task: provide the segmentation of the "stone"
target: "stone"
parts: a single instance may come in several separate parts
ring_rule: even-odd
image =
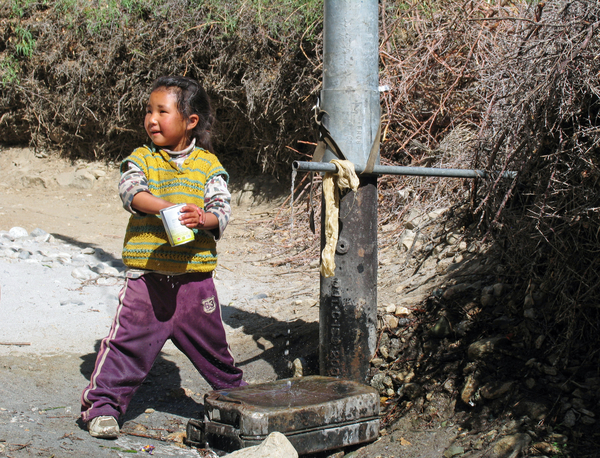
[[[448,269],[453,263],[453,262],[452,258],[445,258],[445,259],[438,260],[440,261],[436,264],[436,273],[441,274],[445,273]]]
[[[13,240],[21,238],[27,237],[30,235],[29,234],[26,229],[25,229],[21,227],[13,227],[8,232],[10,236]]]
[[[494,290],[493,286],[489,285],[482,288],[482,295],[493,295]]]
[[[90,189],[94,186],[96,179],[94,175],[85,170],[79,170],[74,172],[70,171],[59,174],[56,179],[59,185],[65,187],[70,187],[78,189]]]
[[[468,286],[468,285],[464,284],[459,284],[451,286],[444,291],[442,295],[444,299],[448,300],[467,290]]]
[[[480,391],[482,397],[489,400],[497,399],[509,391],[513,384],[513,382],[492,382],[494,383],[489,383],[483,386]]]
[[[395,304],[389,304],[384,307],[386,313],[391,314],[395,313],[396,309],[396,308]]]
[[[28,188],[33,188],[37,187],[44,188],[48,188],[49,184],[47,179],[43,177],[36,175],[24,175],[21,179],[21,183],[23,187]]]
[[[99,277],[99,275],[95,272],[94,272],[88,268],[90,267],[84,266],[86,267],[79,267],[75,268],[71,273],[71,276],[78,280],[83,281],[93,280]]]
[[[405,227],[409,230],[413,230],[417,228],[422,223],[427,220],[427,216],[421,216],[421,214],[417,209],[412,209],[409,214],[406,218]]]
[[[544,374],[552,376],[556,376],[558,373],[558,369],[555,367],[553,367],[545,365],[542,365],[541,364],[540,369]]]
[[[398,227],[397,223],[393,222],[391,223],[389,223],[382,226],[381,229],[382,232],[391,232],[395,231]]]
[[[573,409],[569,409],[565,414],[563,419],[563,423],[565,427],[571,428],[575,426],[577,418],[577,414],[576,413]]]
[[[101,262],[102,263],[99,263],[89,267],[92,271],[100,275],[109,276],[115,277],[119,275],[119,271],[115,268],[105,263]]]
[[[386,376],[383,372],[379,372],[373,376],[370,383],[371,386],[376,389],[381,393],[385,391],[386,389],[385,385],[384,385],[383,381]]]
[[[437,219],[438,218],[444,214],[448,209],[447,207],[443,208],[440,208],[427,213],[427,217],[431,220]]]
[[[443,316],[438,319],[438,320],[431,330],[431,335],[438,338],[442,338],[451,335],[452,331],[451,325],[447,317]]]
[[[73,180],[69,186],[78,189],[90,189],[94,186],[96,179],[94,175],[88,171],[84,169],[78,170],[74,173]]]
[[[71,259],[72,263],[77,266],[81,266],[88,263],[89,261],[89,257],[85,255],[81,254],[75,254]]]
[[[520,433],[511,434],[500,437],[493,446],[490,454],[485,456],[492,458],[513,458],[518,456],[522,456],[522,451],[530,444],[532,439],[528,434]]]
[[[522,401],[515,406],[514,411],[519,414],[528,416],[530,418],[536,421],[541,421],[545,419],[549,412],[547,406],[541,403],[532,401]]]
[[[421,396],[423,391],[421,386],[416,383],[404,383],[398,390],[397,394],[400,396],[406,396],[408,399],[413,400]]]
[[[436,245],[433,250],[433,254],[436,256],[440,255],[443,251],[444,251],[445,247],[441,245]]]
[[[56,178],[57,183],[61,186],[65,187],[70,185],[74,178],[74,173],[71,171],[67,172],[64,172],[58,175]]]
[[[84,304],[84,302],[75,300],[61,300],[60,303],[61,306],[73,305],[78,306],[83,306]]]
[[[5,248],[1,250],[0,251],[0,257],[2,257],[10,259],[17,259],[19,255],[19,252],[14,250],[11,248]]]
[[[445,239],[447,244],[452,245],[453,245],[459,242],[459,237],[455,234],[451,232],[450,232],[446,235]]]
[[[492,448],[489,458],[506,458],[519,456],[521,451],[529,445],[532,439],[528,434],[521,433],[519,434],[509,435],[501,438],[496,442]]]
[[[455,383],[454,379],[450,378],[448,378],[442,385],[444,389],[445,390],[450,393],[454,393],[456,386],[455,388]]]
[[[446,458],[451,458],[455,456],[464,454],[465,451],[463,447],[456,445],[452,445],[444,451],[443,456]]]
[[[585,415],[581,417],[581,423],[583,423],[585,425],[593,425],[595,422],[596,424],[596,419],[591,417],[589,417],[586,415]]]
[[[497,283],[493,285],[493,294],[495,297],[499,297],[502,296],[502,295],[506,289],[506,285],[505,285],[502,283]]]
[[[95,280],[96,284],[100,286],[112,286],[116,284],[117,280],[113,277],[100,277]]]
[[[499,347],[507,341],[506,337],[494,337],[485,339],[472,343],[468,348],[467,352],[469,359],[474,360],[481,359],[486,356],[490,354],[495,353]]]
[[[381,355],[384,359],[389,359],[389,350],[387,346],[380,346],[379,349],[379,351]]]
[[[430,295],[426,292],[414,291],[407,295],[397,298],[397,310],[399,306],[401,311],[407,308],[407,306],[414,306],[421,303],[426,300]],[[395,311],[394,314],[399,315]],[[396,292],[401,292],[400,290]],[[410,313],[410,309],[408,309]]]
[[[395,307],[395,309],[394,314],[397,316],[408,316],[412,314],[411,310],[406,307],[399,305]]]
[[[22,260],[26,260],[30,258],[32,254],[32,253],[27,250],[21,249],[18,253],[18,258]]]
[[[382,358],[374,357],[376,358],[372,358],[370,362],[372,366],[376,367],[377,368],[382,366],[385,362],[386,361]]]
[[[71,263],[72,257],[69,253],[62,252],[60,253],[54,254],[49,257],[58,262],[63,265],[67,265]]]
[[[388,349],[389,353],[389,358],[392,360],[396,359],[400,351],[401,343],[400,339],[394,338],[395,339],[391,339]]]
[[[586,425],[592,425],[596,423],[596,420],[593,418],[586,415],[583,415],[581,418],[581,422]]]
[[[399,320],[397,316],[387,314],[382,317],[382,319],[384,328],[393,329],[397,328],[399,324]]]
[[[292,363],[293,370],[294,370],[293,374],[293,378],[299,378],[304,376],[304,367],[303,360],[300,358],[296,358]]]
[[[481,296],[480,302],[483,307],[488,307],[495,304],[496,303],[496,299],[493,295],[489,295],[485,294]]]
[[[406,201],[412,198],[414,194],[414,192],[413,188],[409,186],[409,187],[404,188],[397,191],[399,198],[405,201]]]
[[[458,336],[464,337],[472,326],[472,322],[468,320],[464,320],[455,325],[454,329]]]
[[[534,344],[536,349],[540,350],[545,339],[545,335],[541,335],[537,337]]]
[[[471,373],[467,378],[464,386],[461,392],[461,398],[465,404],[474,405],[475,394],[476,394],[479,384],[475,375]]]
[[[556,455],[561,454],[561,450],[556,446],[547,442],[538,442],[533,444],[532,445],[532,449],[540,453],[542,453],[548,455]]]
[[[32,237],[36,238],[41,236],[45,236],[49,235],[48,232],[44,231],[43,229],[37,228],[36,227],[29,235]]]
[[[401,246],[404,250],[408,251],[412,248],[417,249],[423,244],[417,240],[415,241],[417,234],[413,231],[407,228],[403,233],[401,240]],[[414,243],[414,248],[413,246]]]

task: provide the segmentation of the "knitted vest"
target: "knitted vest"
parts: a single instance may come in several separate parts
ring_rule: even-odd
[[[216,241],[206,231],[194,229],[195,241],[174,247],[170,246],[160,215],[143,215],[132,215],[127,226],[122,257],[124,264],[132,268],[170,272],[208,272],[215,269],[217,262]],[[132,162],[142,170],[147,178],[149,190],[152,194],[175,204],[184,203],[192,203],[204,209],[205,184],[213,177],[222,174],[227,181],[228,175],[216,157],[204,149],[196,148],[179,168],[170,158],[167,152],[153,148],[143,147],[137,149],[121,163],[121,172],[127,170],[127,163]]]

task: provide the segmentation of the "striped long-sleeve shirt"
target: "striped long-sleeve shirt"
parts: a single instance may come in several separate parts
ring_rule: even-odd
[[[214,237],[216,241],[220,239],[229,221],[231,213],[231,195],[227,187],[227,182],[219,175],[209,180],[205,186],[205,205],[204,210],[215,215],[219,222],[219,227],[209,231]],[[128,168],[122,173],[119,185],[119,194],[123,203],[123,207],[130,213],[135,214],[144,215],[132,207],[132,201],[135,195],[140,192],[149,192],[147,178],[142,170],[134,164],[129,161]],[[165,150],[179,167],[194,149],[196,141],[192,141],[191,145],[184,150],[176,152]]]

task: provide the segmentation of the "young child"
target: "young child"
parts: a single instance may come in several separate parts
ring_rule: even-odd
[[[102,340],[90,382],[82,395],[82,417],[92,437],[115,438],[119,432],[118,418],[125,413],[134,394],[144,380],[167,339],[171,339],[215,390],[243,386],[241,370],[235,367],[226,338],[212,273],[217,263],[216,242],[224,231],[230,217],[230,195],[227,189],[228,175],[212,151],[210,130],[213,121],[208,95],[195,80],[184,77],[161,77],[154,83],[147,106],[144,125],[152,144],[137,149],[122,162],[119,190],[125,209],[132,213],[126,231],[122,259],[128,268],[126,282],[119,295],[119,303],[109,335]],[[180,222],[195,232],[195,241],[171,247],[159,215],[160,210],[180,203],[186,204],[181,210]]]

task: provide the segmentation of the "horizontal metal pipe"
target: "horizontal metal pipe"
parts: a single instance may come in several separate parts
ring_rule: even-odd
[[[374,165],[371,175],[387,175],[427,176],[442,177],[471,178],[486,178],[491,175],[498,175],[498,173],[488,172],[481,170],[459,169],[452,169],[421,167],[391,166]],[[301,172],[336,172],[337,168],[334,163],[321,162],[294,161],[292,165],[293,170]],[[502,178],[516,178],[517,172],[508,171],[501,174]],[[363,173],[364,167],[355,165],[355,170],[357,174]]]

